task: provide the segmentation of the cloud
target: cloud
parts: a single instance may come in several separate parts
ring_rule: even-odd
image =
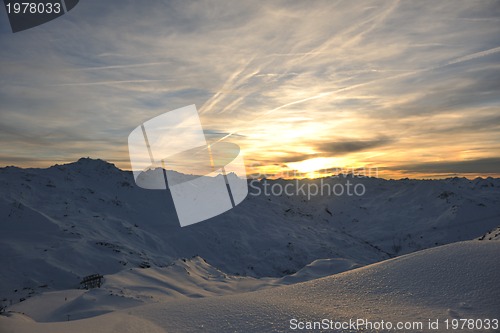
[[[326,154],[331,156],[347,154],[355,152],[364,151],[383,146],[390,144],[394,141],[388,138],[379,138],[371,140],[346,140],[346,139],[330,142],[316,144],[316,149],[324,155]]]
[[[496,174],[500,173],[500,157],[494,157],[490,158],[486,158],[473,160],[461,161],[434,162],[410,164],[406,165],[401,165],[389,168],[387,169],[398,170],[402,170],[406,172],[432,173],[459,174],[463,173],[486,174]]]
[[[276,151],[269,156],[270,158],[259,160],[259,164],[279,166],[280,164],[283,169],[289,168],[286,164],[300,162],[322,157],[324,158],[339,157],[351,154],[351,153],[368,152],[373,149],[391,144],[394,140],[382,137],[379,138],[375,139],[356,140],[347,138],[336,138],[335,141],[329,142],[312,142],[311,145],[315,152],[313,153],[302,153],[286,150]],[[332,165],[329,167],[337,167]]]
[[[320,156],[319,154],[305,154],[290,152],[281,152],[281,156],[276,156],[271,159],[262,161],[263,162],[267,164],[271,164],[276,165],[303,161]]]

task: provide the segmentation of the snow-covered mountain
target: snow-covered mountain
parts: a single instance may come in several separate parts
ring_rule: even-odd
[[[500,225],[500,179],[396,180],[343,176],[317,180],[267,180],[253,182],[247,199],[231,211],[204,222],[183,228],[179,226],[169,191],[143,190],[135,186],[131,172],[119,170],[113,165],[100,160],[81,159],[74,163],[43,169],[22,169],[10,167],[0,169],[0,249],[2,253],[2,269],[0,273],[0,299],[3,305],[10,305],[37,294],[78,287],[82,277],[93,273],[108,274],[153,274],[141,272],[141,268],[160,270],[162,276],[171,274],[171,263],[179,263],[178,258],[190,258],[194,271],[186,271],[195,276],[200,269],[215,270],[226,275],[223,284],[241,279],[235,290],[246,291],[303,281],[374,263],[419,250],[459,241],[477,238]],[[263,190],[276,184],[296,186],[312,184],[344,184],[348,182],[362,184],[366,190],[364,195],[328,195],[308,197],[303,195],[264,195]],[[190,286],[198,286],[191,294],[202,293],[197,279]],[[212,285],[207,288],[219,296],[220,288]],[[149,294],[131,293],[140,299]],[[172,284],[167,289],[171,291],[181,288]],[[318,259],[308,268],[303,267]],[[184,296],[191,292],[178,292]]]

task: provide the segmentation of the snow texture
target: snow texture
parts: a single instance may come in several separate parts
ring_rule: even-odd
[[[101,160],[81,159],[74,163],[43,169],[22,169],[10,167],[0,169],[0,249],[2,253],[2,269],[0,273],[0,305],[6,308],[8,316],[0,316],[0,332],[98,332],[287,331],[290,318],[314,319],[379,318],[386,320],[499,316],[499,295],[496,286],[500,278],[498,262],[500,213],[500,179],[390,180],[341,176],[318,180],[265,180],[253,183],[248,198],[231,211],[190,227],[180,229],[169,191],[144,190],[135,186],[132,174]],[[256,190],[275,185],[320,184],[321,180],[332,185],[346,183],[363,184],[367,192],[362,196],[285,196],[252,195]],[[102,289],[78,290],[82,277],[95,273],[105,274]]]

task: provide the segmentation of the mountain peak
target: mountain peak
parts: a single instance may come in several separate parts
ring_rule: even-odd
[[[74,162],[70,162],[72,163],[65,164],[65,166],[77,166],[87,168],[104,168],[108,169],[113,168],[118,169],[114,164],[101,159],[96,159],[88,157],[83,157]]]

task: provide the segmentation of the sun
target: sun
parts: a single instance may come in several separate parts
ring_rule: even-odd
[[[316,158],[312,158],[304,161],[288,163],[287,166],[291,169],[296,170],[301,173],[307,174],[307,178],[315,178],[325,174],[326,173],[326,169],[336,167],[341,167],[340,161],[341,162],[338,158],[330,157],[318,157]]]

